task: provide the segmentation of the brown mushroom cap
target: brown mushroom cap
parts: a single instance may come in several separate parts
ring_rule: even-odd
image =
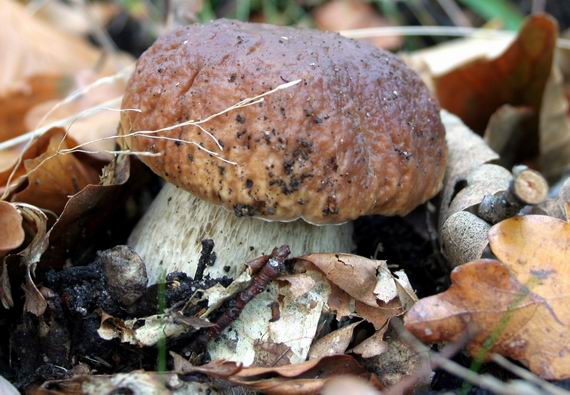
[[[127,138],[127,144],[132,150],[164,153],[160,156],[140,158],[157,174],[205,200],[234,210],[237,215],[250,215],[273,220],[289,221],[300,217],[314,224],[339,223],[369,214],[404,215],[439,192],[444,173],[447,153],[443,126],[440,119],[438,105],[418,76],[395,56],[363,42],[358,42],[332,33],[223,20],[181,28],[161,38],[141,56],[123,99],[123,108],[137,108],[143,112],[122,112],[121,133],[155,130],[191,120],[200,120],[217,113],[244,99],[259,95],[287,82],[301,79],[300,83],[267,95],[262,102],[225,113],[200,125],[218,139],[224,150],[220,152],[213,139],[197,126],[179,127],[156,135],[192,141],[237,164],[229,164],[193,145],[170,140],[151,139],[141,136]]]

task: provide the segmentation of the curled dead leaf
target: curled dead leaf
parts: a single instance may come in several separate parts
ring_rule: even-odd
[[[0,258],[10,251],[20,246],[23,242],[25,237],[25,233],[22,227],[22,218],[16,207],[12,204],[4,201],[0,201]]]
[[[244,368],[234,362],[222,361],[214,361],[204,366],[193,366],[181,357],[175,358],[175,366],[177,371],[185,373],[202,373],[208,376],[226,380],[253,390],[269,394],[318,394],[328,380],[339,375],[351,375],[362,378],[370,382],[376,383],[374,375],[372,375],[353,358],[347,355],[335,355],[301,363],[277,367],[263,368],[256,367]]]
[[[99,180],[98,174],[99,169],[89,164],[85,161],[81,161],[73,154],[63,154],[59,151],[74,147],[75,142],[69,138],[65,138],[65,133],[61,128],[51,135],[45,151],[36,158],[24,160],[24,164],[28,180],[28,185],[24,190],[15,194],[12,200],[24,202],[49,210],[58,214],[62,212],[64,207],[71,196],[76,194],[88,184],[98,184]]]
[[[355,255],[341,253],[337,254],[320,253],[301,257],[299,259],[309,262],[323,272],[329,281],[330,281],[354,298],[370,306],[377,306],[377,292],[376,288],[378,283],[377,275],[380,270],[381,265],[385,265],[385,261],[377,261],[371,260]]]
[[[344,354],[348,347],[352,339],[355,327],[362,322],[356,322],[331,332],[313,343],[309,352],[308,359],[317,359],[327,356],[340,354]]]
[[[531,16],[523,26],[517,38],[502,55],[495,59],[481,59],[473,61],[434,79],[436,92],[442,107],[459,116],[470,128],[482,134],[492,114],[504,104],[510,104],[516,106],[528,106],[534,110],[533,120],[528,127],[524,147],[516,147],[534,150],[531,154],[538,154],[538,117],[541,106],[542,95],[551,69],[558,28],[556,21],[549,16]]]

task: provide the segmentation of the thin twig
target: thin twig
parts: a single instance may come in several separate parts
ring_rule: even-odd
[[[481,375],[476,372],[462,366],[438,353],[432,351],[408,331],[404,327],[400,320],[394,319],[389,322],[396,331],[402,340],[418,353],[428,353],[431,359],[442,369],[472,384],[484,389],[495,392],[500,395],[510,395],[514,393],[521,395],[541,395],[544,393],[538,389],[529,385],[524,387],[511,382],[506,383],[490,375],[486,374]]]
[[[493,39],[499,36],[508,37],[515,37],[516,32],[502,30],[483,28],[477,28],[461,26],[390,26],[386,27],[380,27],[357,29],[339,31],[339,34],[351,38],[357,39],[390,36],[434,36],[457,37],[468,37],[476,34],[476,38]],[[557,45],[560,48],[570,49],[570,39],[558,38]]]
[[[504,357],[498,354],[494,353],[491,356],[491,360],[512,373],[525,380],[533,383],[554,395],[570,395],[570,392],[562,388],[556,386],[546,381],[541,379],[529,371],[513,363]]]

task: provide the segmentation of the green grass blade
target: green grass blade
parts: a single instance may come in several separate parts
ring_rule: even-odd
[[[524,17],[509,1],[505,0],[460,0],[460,2],[477,14],[487,20],[498,19],[504,23],[506,29],[513,30],[518,30],[522,24]]]

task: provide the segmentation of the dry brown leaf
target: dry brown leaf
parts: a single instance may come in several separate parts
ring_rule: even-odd
[[[277,280],[286,282],[290,284],[285,290],[294,297],[300,297],[304,295],[308,292],[315,287],[315,280],[310,276],[305,274],[297,274],[281,276]]]
[[[356,303],[354,299],[340,288],[334,284],[331,283],[331,292],[329,297],[327,301],[327,304],[330,310],[335,312],[337,321],[344,317],[350,316],[354,314],[356,307]]]
[[[255,358],[253,362],[253,366],[283,366],[291,363],[290,359],[293,354],[290,347],[282,343],[264,342],[266,341],[256,340],[254,344],[255,354]]]
[[[213,395],[224,394],[214,384],[207,382],[182,380],[176,373],[164,372],[151,372],[139,370],[126,373],[120,373],[112,375],[89,375],[85,374],[76,375],[72,378],[64,380],[52,380],[44,382],[41,386],[28,390],[27,395],[85,395],[118,394],[126,392],[133,394],[156,394],[160,395],[173,394],[209,394]]]
[[[248,368],[242,368],[236,363],[225,361],[214,361],[206,365],[195,367],[181,357],[175,358],[175,369],[180,372],[189,373],[202,373],[212,377],[227,380],[235,384],[245,386],[253,390],[269,394],[318,394],[324,385],[330,378],[341,375],[354,375],[375,383],[374,376],[369,373],[353,358],[347,355],[335,355],[298,364],[267,368],[252,367]]]
[[[26,86],[11,90],[0,96],[0,141],[7,140],[18,135],[28,129],[26,122],[26,114],[35,106],[41,103],[62,97],[69,92],[72,87],[72,82],[69,78],[59,75],[46,75],[43,74],[30,77],[26,82]]]
[[[385,261],[376,261],[355,255],[340,253],[336,254],[322,253],[305,256],[298,258],[312,264],[324,273],[328,280],[335,284],[355,299],[370,306],[378,306],[375,290],[378,282],[377,274],[380,269],[381,265],[385,265]]]
[[[42,294],[38,289],[33,279],[38,262],[48,246],[47,225],[48,220],[46,214],[39,208],[26,204],[18,203],[17,206],[23,219],[34,232],[33,238],[26,248],[21,251],[17,254],[20,258],[20,264],[24,267],[26,271],[24,284],[22,285],[25,295],[24,311],[32,313],[37,316],[42,315],[47,307],[47,302]]]
[[[25,233],[22,226],[22,218],[16,207],[12,204],[4,201],[0,201],[0,259],[8,252],[20,246],[23,242],[25,237]]]
[[[167,313],[125,320],[111,316],[105,313],[102,314],[100,327],[97,332],[101,338],[108,340],[119,338],[121,342],[136,345],[142,347],[156,345],[161,339],[168,338],[174,338],[185,333],[190,333],[198,329],[213,326],[210,322],[196,318],[181,321],[177,319],[177,313],[170,311]]]
[[[61,129],[50,137],[48,146],[43,154],[33,159],[28,159],[23,162],[28,174],[28,186],[22,191],[15,194],[12,200],[28,203],[49,210],[58,214],[62,212],[65,205],[71,196],[76,194],[88,184],[98,184],[98,169],[81,161],[73,154],[58,154],[60,150],[70,148],[68,139],[64,138],[65,132]]]
[[[356,322],[331,332],[314,342],[309,352],[308,359],[319,359],[323,357],[341,354],[344,354],[348,347],[352,339],[355,327],[362,322]]]
[[[544,216],[530,215],[507,219],[492,227],[489,236],[492,252],[501,260],[479,260],[458,267],[451,273],[452,285],[446,292],[420,300],[406,316],[406,327],[423,340],[429,342],[452,341],[458,338],[467,330],[475,330],[475,335],[469,346],[470,352],[476,356],[490,336],[495,339],[487,352],[496,352],[523,362],[536,374],[547,379],[562,379],[570,377],[570,352],[567,346],[570,342],[570,263],[568,259],[570,248],[570,224],[558,219]]]
[[[551,179],[556,179],[563,173],[570,169],[570,107],[566,98],[563,85],[564,81],[557,66],[555,65],[546,86],[544,94],[540,120],[540,147],[541,155],[539,159],[541,170],[545,176]],[[566,49],[567,54],[570,50]]]
[[[532,108],[526,107],[514,107],[509,104],[505,104],[499,108],[490,118],[484,133],[484,139],[491,149],[500,155],[502,163],[510,164],[515,162],[514,155],[517,149],[517,135],[533,117],[534,112]]]
[[[314,13],[315,22],[320,29],[330,31],[338,31],[365,28],[392,26],[394,24],[379,15],[371,4],[357,0],[335,0],[323,4],[316,9]],[[379,37],[366,39],[377,47],[388,49],[394,49],[400,47],[403,41],[401,36],[394,35],[390,37]]]
[[[318,326],[320,318],[330,293],[330,286],[320,271],[312,270],[303,274],[312,277],[315,285],[307,292],[300,296],[293,295],[284,284],[271,283],[266,290],[247,304],[237,320],[214,341],[209,342],[208,350],[213,359],[222,359],[242,362],[246,365],[251,365],[256,359],[257,353],[266,354],[268,350],[260,348],[256,341],[260,339],[265,343],[282,344],[290,348],[291,353],[287,352],[289,360],[293,363],[305,361]],[[272,320],[273,316],[271,305],[278,303],[280,316],[278,320]],[[275,349],[273,360],[280,360],[281,354]],[[271,359],[264,356],[265,361]]]
[[[443,108],[459,116],[472,129],[481,134],[485,129],[491,116],[504,104],[510,104],[514,106],[527,106],[533,109],[534,116],[525,133],[524,145],[518,146],[518,150],[525,149],[527,155],[535,156],[539,150],[538,118],[541,106],[542,95],[551,70],[554,50],[558,32],[557,23],[552,17],[542,16],[531,16],[523,26],[517,38],[501,56],[493,60],[482,59],[473,61],[434,79],[437,96]]]
[[[0,52],[10,56],[1,56],[0,61],[0,95],[4,94],[6,90],[16,88],[18,83],[22,88],[29,77],[41,75],[73,75],[78,71],[94,67],[100,59],[101,51],[80,38],[64,33],[53,26],[31,15],[24,5],[12,0],[0,0]],[[110,70],[109,66],[105,66]]]
[[[388,328],[388,325],[386,325],[381,329],[376,331],[373,335],[366,339],[356,346],[349,351],[352,353],[359,354],[363,358],[371,358],[379,355],[386,351],[388,347],[384,339],[385,332]]]
[[[360,317],[373,324],[375,329],[378,330],[384,327],[390,319],[404,313],[402,306],[399,300],[394,300],[383,306],[372,307],[356,300],[355,309],[355,315]]]

